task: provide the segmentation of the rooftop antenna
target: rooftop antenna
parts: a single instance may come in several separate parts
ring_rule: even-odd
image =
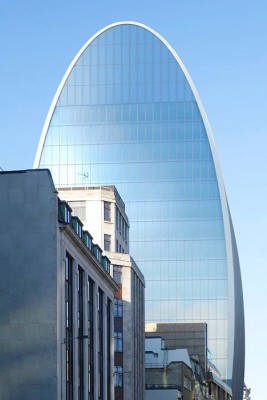
[[[79,175],[83,177],[83,181],[84,179],[88,179],[89,175],[87,171],[86,173],[77,173],[77,175]]]

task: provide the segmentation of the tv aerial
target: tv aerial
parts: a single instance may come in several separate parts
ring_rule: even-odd
[[[79,175],[83,177],[83,181],[84,180],[89,178],[89,176],[88,172],[84,173],[77,173],[77,175]]]

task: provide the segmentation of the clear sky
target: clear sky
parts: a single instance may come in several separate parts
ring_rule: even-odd
[[[263,384],[266,380],[265,363],[267,356],[266,336],[267,324],[267,291],[266,287],[267,275],[267,155],[267,2],[258,0],[251,1],[229,0],[220,1],[214,0],[138,0],[134,1],[108,0],[48,0],[44,1],[28,0],[0,0],[0,167],[6,170],[32,168],[36,149],[47,112],[58,85],[70,62],[81,47],[92,35],[105,26],[117,21],[132,20],[146,24],[162,35],[174,48],[184,63],[196,86],[205,108],[213,131],[232,215],[239,250],[245,303],[246,331],[246,384],[252,387],[252,400],[262,400]]]

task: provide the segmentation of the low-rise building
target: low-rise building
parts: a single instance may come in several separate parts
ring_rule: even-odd
[[[209,359],[207,345],[207,323],[148,323],[145,325],[146,337],[146,400],[154,400],[159,399],[164,396],[164,399],[171,400],[175,396],[184,400],[201,400],[205,399],[216,400],[230,400],[232,396],[231,388],[222,380],[219,372]]]

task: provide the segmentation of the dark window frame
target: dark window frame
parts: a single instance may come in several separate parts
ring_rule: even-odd
[[[94,357],[94,282],[89,276],[88,279],[88,400],[93,400],[94,398],[94,364],[95,366]]]
[[[104,295],[103,291],[99,288],[98,289],[98,398],[99,400],[103,400],[104,386],[104,367],[103,363],[104,359],[104,332],[103,330],[104,326],[103,322],[104,310]]]
[[[111,235],[109,234],[104,234],[104,250],[107,251],[111,251]]]
[[[123,387],[123,366],[114,366],[114,387]]]
[[[122,299],[116,298],[114,300],[114,317],[122,317],[123,315],[123,303]]]
[[[112,303],[110,299],[108,297],[107,302],[107,400],[111,400],[111,384],[110,386],[111,380],[111,325],[111,317],[112,319],[111,312],[111,305]]]
[[[123,352],[123,332],[121,331],[114,331],[114,352]]]
[[[111,202],[105,201],[104,202],[104,221],[111,222]]]
[[[83,357],[84,351],[84,345],[83,341],[84,329],[84,308],[83,304],[84,296],[84,270],[78,265],[78,311],[77,315],[78,321],[78,400],[84,400],[84,355]]]
[[[65,265],[65,322],[66,338],[65,342],[66,346],[65,352],[66,358],[66,400],[73,400],[73,363],[74,365],[73,344],[73,259],[68,252],[67,254],[66,252]]]

